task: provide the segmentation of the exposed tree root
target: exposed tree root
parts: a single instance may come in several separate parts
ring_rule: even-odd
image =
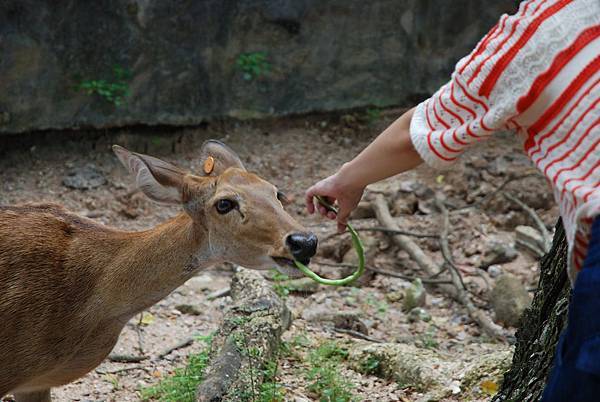
[[[259,273],[239,267],[232,280],[231,293],[233,304],[226,314],[218,332],[213,340],[211,353],[212,357],[204,380],[197,389],[197,401],[222,401],[255,400],[260,393],[260,385],[263,379],[263,368],[277,353],[281,340],[281,334],[291,324],[291,315],[285,304],[272,289],[270,285]]]
[[[450,273],[452,284],[437,284],[440,290],[460,303],[465,307],[470,316],[482,329],[489,336],[498,340],[505,340],[504,330],[496,324],[480,310],[475,307],[465,289],[459,270],[455,269],[454,265],[451,260],[451,254],[448,247],[447,236],[449,224],[448,212],[442,201],[435,200],[442,213],[442,219],[443,226],[440,239],[445,260],[450,267]],[[399,247],[408,253],[413,260],[425,271],[428,276],[436,275],[439,271],[439,266],[425,254],[422,249],[407,236],[399,234],[395,234],[392,238]],[[387,204],[383,195],[377,194],[374,200],[373,207],[379,220],[383,226],[395,231],[399,230],[397,226],[396,220],[392,217]]]

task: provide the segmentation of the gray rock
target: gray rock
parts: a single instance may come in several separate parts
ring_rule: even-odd
[[[192,305],[188,304],[181,304],[176,306],[175,305],[175,309],[183,314],[192,315],[200,315],[203,313],[202,312],[199,306]]]
[[[492,265],[487,268],[487,272],[488,274],[491,278],[495,278],[499,276],[503,273],[501,266],[497,265]]]
[[[431,321],[431,315],[424,309],[420,307],[416,307],[411,310],[410,311],[408,315],[408,320],[409,322],[413,322],[422,321],[427,322]]]
[[[531,298],[525,287],[520,279],[513,275],[508,274],[504,274],[497,279],[490,295],[490,303],[495,314],[497,321],[507,326],[516,327],[523,312],[531,304]]]
[[[425,289],[420,279],[418,278],[412,282],[410,287],[405,290],[403,300],[403,310],[408,312],[417,307],[421,307],[425,306],[426,302],[427,294]]]
[[[481,263],[481,268],[486,268],[490,266],[490,265],[507,263],[514,260],[518,257],[518,253],[514,247],[510,245],[499,242],[492,242],[486,247]]]
[[[247,118],[344,109],[372,105],[414,104],[439,88],[448,78],[457,60],[469,53],[502,13],[516,11],[517,3],[511,0],[484,2],[472,0],[421,2],[410,0],[334,0],[325,2],[314,0],[242,0],[231,2],[216,0],[195,1],[117,0],[110,2],[59,2],[48,0],[6,0],[0,3],[0,76],[3,80],[0,95],[0,133],[15,133],[33,130],[84,127],[104,128],[136,124],[193,125],[218,117]],[[100,82],[123,85],[116,93],[100,94],[96,85]]]
[[[68,172],[67,176],[63,178],[63,184],[67,187],[74,189],[85,190],[96,188],[107,183],[107,181],[103,174],[92,164],[89,164],[82,167],[73,169]]]
[[[385,294],[386,299],[390,302],[397,302],[403,299],[404,295],[404,293],[400,291],[391,291]]]
[[[362,219],[375,218],[375,213],[370,203],[362,200],[352,212],[350,218],[353,219]]]
[[[530,226],[521,225],[516,227],[515,232],[516,238],[515,243],[520,247],[534,254],[534,256],[539,257],[544,256],[545,243],[543,237],[540,232],[536,229]]]
[[[186,282],[185,287],[189,287],[193,290],[198,293],[203,293],[204,291],[213,289],[213,284],[214,280],[211,275],[207,274],[201,274],[191,278]]]
[[[416,212],[418,205],[418,200],[416,196],[412,193],[407,193],[399,197],[394,200],[393,205],[392,211],[393,215],[409,214],[413,214]]]

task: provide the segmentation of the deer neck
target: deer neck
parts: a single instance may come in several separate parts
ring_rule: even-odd
[[[104,288],[108,290],[107,301],[113,310],[112,315],[125,320],[156,303],[190,278],[200,269],[217,262],[210,251],[207,232],[183,212],[176,217],[148,231],[127,234],[121,245],[107,278],[109,282]]]

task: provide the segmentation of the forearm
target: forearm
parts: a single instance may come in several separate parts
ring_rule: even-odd
[[[410,136],[410,122],[414,112],[414,108],[405,113],[392,124],[356,157],[341,168],[339,174],[342,181],[352,182],[354,186],[364,187],[370,184],[414,168],[423,162],[413,145]]]

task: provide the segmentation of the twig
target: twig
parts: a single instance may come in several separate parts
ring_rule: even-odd
[[[230,287],[226,287],[226,288],[219,289],[209,294],[207,297],[208,300],[212,300],[223,297],[229,296],[231,291]]]
[[[490,193],[480,200],[464,206],[459,208],[453,209],[452,212],[456,212],[461,211],[481,205],[487,202],[497,194],[504,189],[505,186],[514,181],[522,180],[523,179],[534,176],[541,177],[539,173],[529,173],[527,174],[508,178],[498,187]]]
[[[108,370],[96,369],[95,372],[102,375],[105,374],[113,374],[134,370],[146,370],[144,366],[142,365],[137,365],[133,366],[125,367],[121,368],[112,370]]]
[[[108,356],[108,358],[111,362],[126,363],[138,363],[140,362],[148,359],[148,356],[125,355],[113,354],[112,354]]]
[[[448,270],[448,265],[446,264],[444,264],[439,271],[429,277],[430,279],[434,279],[438,277],[440,275]]]
[[[174,351],[188,346],[192,344],[194,341],[194,337],[188,337],[168,348],[159,353],[156,359],[161,359],[168,355]]]
[[[448,280],[435,279],[425,278],[421,278],[413,277],[393,272],[378,269],[374,267],[366,266],[365,269],[379,274],[402,279],[412,282],[416,279],[420,279],[423,283],[430,284],[451,284],[452,282]],[[327,262],[320,260],[314,260],[314,263],[325,266],[338,267],[356,268],[356,266],[352,264],[344,263],[333,263]]]
[[[398,234],[418,238],[430,238],[437,239],[440,237],[437,235],[429,234],[425,234],[409,231],[404,230],[394,229],[383,227],[370,227],[358,228],[354,227],[355,231],[360,232],[381,232],[391,234]],[[335,232],[323,238],[320,242],[325,242],[331,239],[348,233],[346,232]]]
[[[442,230],[439,237],[440,249],[444,260],[450,269],[451,276],[453,284],[457,278],[457,280],[463,290],[467,289],[459,270],[452,260],[452,255],[449,248],[448,238],[449,222],[448,210],[439,194],[436,194],[434,202],[436,206],[442,214],[443,218],[443,223]]]
[[[350,336],[368,341],[375,343],[384,343],[384,341],[377,339],[353,330],[340,328],[334,328],[333,330],[336,332],[350,335]]]
[[[144,349],[143,334],[142,324],[143,318],[143,313],[140,313],[139,318],[139,320],[136,326],[135,325],[135,330],[137,334],[138,338],[138,348],[140,355],[145,355]]]
[[[506,337],[502,328],[496,324],[486,315],[480,310],[476,308],[470,299],[465,289],[460,272],[456,269],[451,269],[450,272],[453,283],[456,289],[456,294],[455,299],[465,307],[470,316],[483,330],[486,334],[495,339],[505,341]],[[449,214],[447,209],[440,197],[436,195],[435,200],[435,204],[440,211],[442,216],[442,230],[440,238],[444,240],[442,244],[449,256],[447,239],[449,227]]]
[[[366,268],[371,271],[382,275],[399,278],[411,282],[415,281],[416,279],[420,279],[422,283],[427,284],[437,285],[442,284],[449,284],[453,283],[449,280],[430,278],[425,278],[413,277],[392,272],[386,271],[370,267]]]
[[[418,238],[429,238],[438,239],[440,235],[426,234],[418,233],[410,231],[391,229],[383,227],[373,227],[371,228],[355,228],[356,231],[375,231],[387,233],[398,234]]]
[[[439,275],[439,267],[423,250],[406,235],[398,234],[393,234],[392,239],[401,249],[406,251],[409,255],[429,277]],[[377,194],[372,205],[375,211],[377,218],[382,225],[387,228],[397,230],[397,221],[392,217],[384,197],[382,194]],[[447,284],[440,284],[439,288],[452,298],[456,297],[457,290],[453,285]]]
[[[448,246],[447,240],[444,242],[445,246],[442,245],[442,241],[440,241],[441,251],[443,257],[446,264],[450,269],[450,270],[455,272],[457,274],[461,284],[462,289],[466,289],[466,285],[464,283],[462,276],[458,267],[454,264],[450,258],[450,252]]]
[[[542,236],[544,243],[544,248],[543,252],[546,253],[549,251],[552,243],[552,238],[547,229],[545,225],[534,209],[530,207],[522,201],[516,197],[506,192],[502,192],[502,195],[510,201],[516,204],[528,214],[532,219],[535,223],[539,231]]]

